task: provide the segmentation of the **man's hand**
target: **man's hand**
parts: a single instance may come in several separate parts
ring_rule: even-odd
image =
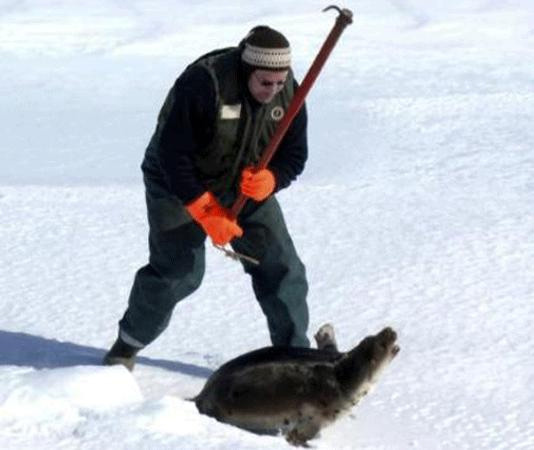
[[[271,195],[275,188],[276,182],[274,174],[268,169],[256,169],[251,167],[247,167],[242,172],[242,176],[240,186],[241,192],[246,196],[251,198],[256,201],[262,201]]]
[[[204,231],[212,240],[215,245],[224,245],[230,242],[233,238],[242,236],[243,232],[235,220],[231,219],[229,211],[221,206],[215,197],[211,192],[207,191],[198,198],[185,206],[187,210],[196,222],[201,226]]]

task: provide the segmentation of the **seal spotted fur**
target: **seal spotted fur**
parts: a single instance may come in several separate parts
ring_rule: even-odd
[[[326,324],[315,334],[318,349],[287,347],[268,347],[244,354],[226,363],[211,375],[203,389],[194,400],[199,412],[244,429],[262,434],[276,434],[280,432],[294,445],[302,445],[317,435],[321,428],[331,423],[358,403],[360,399],[368,393],[382,370],[400,350],[396,343],[397,334],[390,328],[385,328],[376,335],[366,337],[353,349],[344,353],[338,351],[332,325]]]

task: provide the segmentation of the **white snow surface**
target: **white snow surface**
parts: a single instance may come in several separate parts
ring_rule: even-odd
[[[305,174],[278,196],[309,277],[310,335],[324,322],[334,323],[340,348],[346,350],[388,324],[398,330],[401,352],[382,376],[376,389],[347,417],[326,428],[311,444],[318,449],[534,449],[534,63],[534,3],[530,0],[374,0],[341,4],[355,12],[355,23],[346,29],[308,98],[310,156]],[[201,288],[177,306],[172,323],[162,336],[143,351],[133,375],[121,367],[100,367],[100,360],[117,335],[117,322],[124,311],[134,272],[147,261],[147,223],[139,165],[163,99],[178,74],[194,58],[214,48],[236,44],[254,24],[268,24],[283,31],[292,42],[295,72],[301,80],[334,22],[335,12],[320,13],[329,1],[130,1],[4,0],[0,2],[0,415],[0,449],[220,449],[287,448],[282,437],[257,436],[200,415],[190,400],[219,365],[240,354],[269,344],[266,324],[241,267],[208,246],[208,270]]]

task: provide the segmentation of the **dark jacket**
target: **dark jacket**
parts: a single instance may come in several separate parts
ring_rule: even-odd
[[[179,77],[170,91],[158,118],[158,125],[146,152],[142,167],[145,177],[164,180],[170,194],[175,195],[186,204],[198,197],[210,187],[203,177],[195,161],[201,153],[217,144],[213,142],[218,111],[218,99],[215,83],[209,71],[201,64],[192,63]],[[307,157],[307,118],[304,106],[293,121],[269,165],[275,176],[277,183],[276,190],[287,187],[303,170]],[[243,102],[250,106],[253,116],[255,110],[260,110],[262,106],[250,96],[241,67],[237,59],[236,66],[238,88]],[[238,174],[231,182],[233,190],[237,189],[239,178]],[[235,53],[237,49],[228,50]]]

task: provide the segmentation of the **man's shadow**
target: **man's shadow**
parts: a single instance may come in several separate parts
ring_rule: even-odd
[[[20,332],[0,331],[0,365],[6,365],[32,367],[36,369],[48,369],[86,365],[100,365],[106,350],[81,345],[69,342],[62,342]],[[137,363],[177,372],[187,375],[202,378],[207,378],[214,372],[208,368],[182,362],[148,358],[142,356],[137,358]]]

